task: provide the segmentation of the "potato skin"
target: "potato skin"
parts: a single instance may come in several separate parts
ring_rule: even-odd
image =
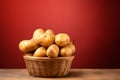
[[[40,28],[36,29],[33,33],[33,38],[37,38],[42,34],[44,33],[44,30]]]
[[[76,50],[75,45],[72,43],[71,43],[66,47],[70,47],[72,50],[73,55],[74,54]]]
[[[66,46],[62,48],[61,48],[60,52],[60,56],[65,57],[73,56],[75,52],[75,45],[74,44],[70,44]]]
[[[51,34],[45,33],[41,35],[39,39],[40,39],[40,45],[43,46],[49,46],[54,43],[55,39],[55,36]]]
[[[54,58],[58,57],[59,53],[59,47],[55,44],[53,44],[49,46],[46,53],[49,58]]]
[[[70,36],[68,34],[64,33],[60,33],[56,35],[55,38],[55,43],[59,46],[63,47],[69,44],[70,42]]]
[[[44,35],[44,30],[40,28],[36,29],[33,33],[33,35],[32,39],[38,44],[40,43],[40,37],[43,33]]]
[[[45,57],[46,55],[46,48],[42,47],[40,47],[37,49],[36,50],[33,55],[35,57]]]
[[[23,53],[28,53],[32,51],[33,51],[38,48],[39,44],[38,46],[34,40],[23,40],[19,43],[19,47],[20,51],[25,52]]]
[[[45,33],[53,35],[55,35],[53,30],[49,29],[48,28],[45,32]]]

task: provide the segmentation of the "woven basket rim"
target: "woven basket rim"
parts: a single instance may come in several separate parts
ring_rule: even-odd
[[[61,59],[73,59],[74,57],[75,56],[65,57],[59,57],[55,58],[43,57],[39,57],[27,56],[23,56],[24,59],[35,60],[48,60]]]

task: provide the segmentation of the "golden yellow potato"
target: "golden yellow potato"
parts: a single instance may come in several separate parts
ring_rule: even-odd
[[[69,44],[70,42],[70,38],[68,34],[64,33],[60,33],[56,35],[55,38],[55,43],[59,46],[65,46]]]
[[[22,52],[27,53],[33,51],[38,48],[38,46],[34,40],[22,40],[19,44],[19,48]]]
[[[66,46],[62,48],[61,48],[60,52],[60,56],[64,57],[68,57],[73,55],[75,52],[75,46],[72,44],[70,44]]]
[[[36,29],[33,33],[33,38],[37,38],[42,34],[44,33],[44,30],[40,28],[38,29]]]
[[[42,47],[40,47],[34,52],[33,56],[36,57],[45,57],[46,55],[46,48]]]
[[[56,36],[49,34],[45,33],[41,35],[39,39],[40,39],[40,45],[45,46],[49,46],[54,43],[55,37]]]
[[[74,54],[76,50],[75,45],[72,43],[74,42],[70,43],[67,47],[70,47],[72,50],[73,55]]]
[[[46,48],[42,47],[40,47],[37,49],[36,50],[33,55],[35,57],[45,57],[46,55]]]
[[[58,57],[59,53],[59,47],[55,44],[53,44],[49,46],[46,53],[48,57],[53,58],[54,58]]]
[[[48,29],[44,32],[52,35],[55,35],[53,30],[52,29]]]
[[[33,37],[32,40],[33,38],[38,45],[40,42],[40,38],[39,40],[40,36],[44,33],[44,30],[40,28],[38,29],[36,29],[33,33]]]

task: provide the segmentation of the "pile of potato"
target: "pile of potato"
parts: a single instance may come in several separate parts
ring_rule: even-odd
[[[43,29],[39,28],[40,29],[37,29],[34,31],[32,39],[28,40],[23,40],[19,43],[19,47],[20,51],[22,51],[26,57],[27,56],[42,57],[56,58],[57,57],[66,57],[73,56],[75,52],[75,46],[71,40],[69,35],[65,33],[60,33],[56,35],[55,34],[53,31],[54,30],[49,29],[45,31]]]

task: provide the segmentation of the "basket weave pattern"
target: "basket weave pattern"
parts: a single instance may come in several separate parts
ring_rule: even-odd
[[[24,56],[24,60],[25,60],[26,67],[30,75],[40,77],[57,77],[64,76],[68,74],[72,63],[74,57],[73,56],[71,57],[62,57],[54,58],[42,57],[38,57]]]

